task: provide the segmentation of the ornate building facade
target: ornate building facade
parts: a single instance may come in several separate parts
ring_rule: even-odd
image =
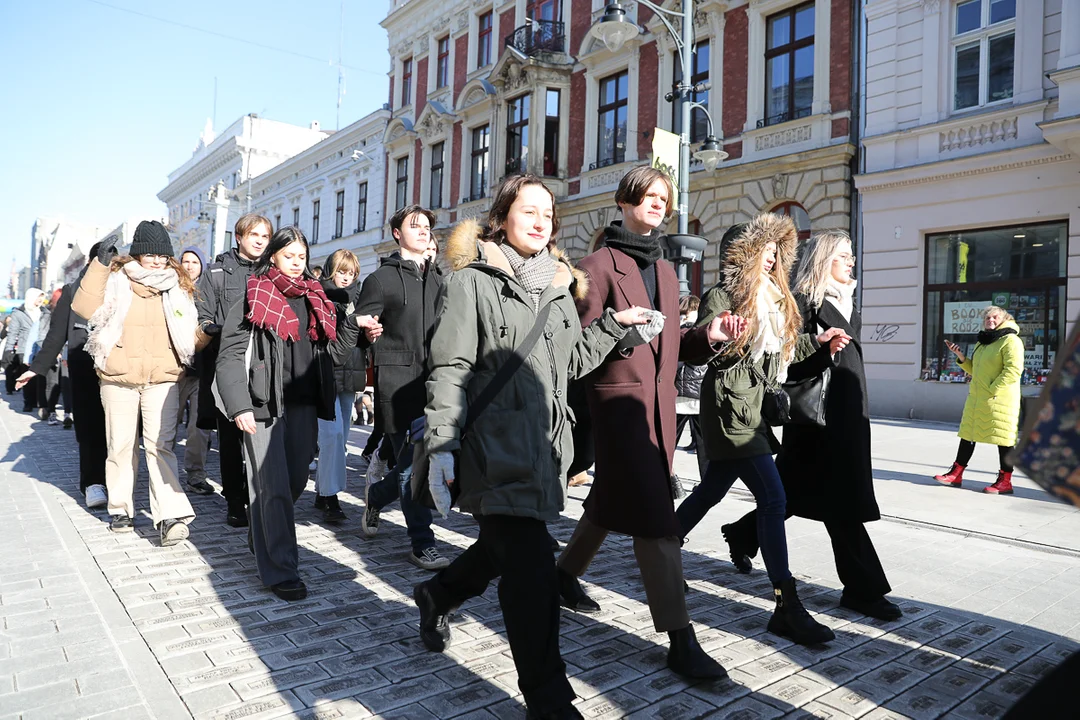
[[[487,211],[492,187],[511,171],[526,170],[544,177],[558,199],[563,224],[560,243],[577,257],[591,251],[597,230],[617,216],[612,196],[621,177],[633,166],[650,162],[653,128],[676,129],[673,107],[666,98],[680,67],[672,38],[653,12],[635,2],[623,3],[630,17],[644,32],[614,53],[588,33],[605,9],[603,0],[394,0],[382,24],[389,34],[391,118],[387,127],[386,217],[410,201],[436,208],[440,227]],[[698,162],[691,166],[690,228],[716,242],[728,227],[767,209],[792,215],[802,233],[828,228],[851,229],[852,165],[856,144],[858,98],[852,61],[857,24],[852,3],[841,0],[697,0],[691,80],[700,88],[693,98],[708,109],[729,158],[710,174]],[[690,276],[697,292],[716,281],[720,261],[714,241]],[[700,143],[711,130],[704,112],[693,111],[691,141]],[[662,5],[676,10],[680,2],[669,0]]]

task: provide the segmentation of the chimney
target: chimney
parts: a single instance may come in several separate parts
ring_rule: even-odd
[[[320,130],[320,125],[319,121],[316,120],[311,122],[310,127],[311,130],[318,131]]]

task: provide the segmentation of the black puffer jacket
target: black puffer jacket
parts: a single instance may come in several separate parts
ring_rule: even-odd
[[[366,372],[365,351],[358,346],[354,346],[341,365],[335,365],[333,372],[337,394],[362,392],[366,385]],[[360,289],[359,280],[345,288],[340,288],[335,285],[329,268],[324,268],[323,278],[321,284],[328,298],[334,303],[338,313],[339,324],[344,321],[344,317],[353,309]]]
[[[702,382],[708,367],[707,365],[694,365],[684,362],[680,362],[676,372],[675,383],[678,397],[683,398],[696,399],[700,398]]]

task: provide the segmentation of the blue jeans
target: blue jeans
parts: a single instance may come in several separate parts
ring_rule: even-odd
[[[431,510],[413,501],[410,487],[413,452],[412,445],[405,442],[406,432],[387,433],[383,442],[390,442],[397,458],[397,463],[394,469],[388,473],[384,479],[372,485],[368,490],[368,504],[380,510],[400,498],[402,511],[405,517],[408,535],[415,553],[419,553],[426,549],[435,545],[434,533],[431,529],[432,517]]]
[[[754,496],[757,504],[757,528],[760,547],[770,580],[777,585],[790,578],[784,521],[786,512],[786,495],[772,455],[760,455],[736,460],[710,461],[702,481],[676,511],[684,538],[704,517],[711,508],[720,502],[737,479],[741,479]]]
[[[318,420],[318,436],[319,456],[316,479],[316,487],[318,495],[327,496],[334,495],[346,489],[346,445],[351,424],[351,415],[356,393],[349,392],[336,395],[336,416],[334,421]]]

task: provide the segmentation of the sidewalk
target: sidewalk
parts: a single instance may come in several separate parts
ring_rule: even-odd
[[[197,512],[190,541],[163,550],[144,512],[133,535],[112,535],[102,514],[86,511],[77,490],[74,432],[51,427],[0,402],[0,496],[9,509],[0,537],[8,561],[0,578],[0,718],[132,718],[522,718],[524,714],[494,589],[463,607],[455,621],[453,646],[443,655],[426,652],[417,640],[411,587],[428,575],[405,562],[404,522],[399,511],[385,512],[379,537],[366,541],[359,533],[362,487],[356,464],[366,432],[353,428],[349,483],[355,494],[342,497],[349,521],[338,529],[321,526],[312,508],[312,485],[296,506],[302,571],[312,593],[305,602],[285,604],[259,585],[244,533],[224,526],[225,504],[221,496],[191,497]],[[946,466],[956,448],[947,429],[875,422],[879,501],[888,518],[869,527],[906,617],[895,623],[870,622],[837,607],[839,591],[827,536],[820,524],[794,519],[788,523],[791,563],[807,606],[837,631],[837,641],[822,648],[799,648],[764,632],[772,590],[757,558],[752,575],[738,575],[727,561],[719,527],[753,507],[746,493],[733,492],[693,533],[684,552],[690,607],[701,643],[731,672],[731,680],[691,686],[665,669],[666,636],[654,633],[628,538],[611,537],[585,578],[604,611],[595,617],[564,613],[561,647],[586,718],[803,717],[996,718],[1042,674],[1080,646],[1080,626],[1075,613],[1080,585],[1080,522],[1072,510],[1023,491],[1013,498],[994,498],[921,481],[927,471]],[[455,512],[435,528],[445,553],[454,556],[476,536],[472,519]],[[551,529],[560,540],[568,540],[588,489],[576,488],[566,516]],[[679,472],[692,476],[694,457],[679,453]],[[146,508],[145,469],[135,504]],[[975,460],[993,466],[980,450]]]

